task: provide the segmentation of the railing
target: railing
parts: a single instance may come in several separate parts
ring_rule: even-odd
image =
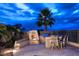
[[[70,40],[67,44],[71,46],[79,48],[79,44],[78,43],[70,42]]]

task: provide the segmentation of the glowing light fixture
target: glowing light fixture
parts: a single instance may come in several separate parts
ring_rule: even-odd
[[[20,49],[21,46],[20,43],[15,42],[15,49]]]

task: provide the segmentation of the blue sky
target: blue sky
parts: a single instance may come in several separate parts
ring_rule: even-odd
[[[14,3],[0,3],[0,23],[13,25],[14,24],[21,23],[23,28],[24,27],[27,29],[25,30],[38,29],[38,27],[36,25],[38,15],[40,11],[40,10],[46,7],[48,7],[51,11],[53,13],[52,17],[56,20],[55,25],[54,25],[50,28],[49,26],[48,29],[51,30],[78,30],[79,28],[79,4],[77,3],[23,3],[25,4],[21,3],[16,3],[18,4]],[[41,28],[43,28],[42,26]]]

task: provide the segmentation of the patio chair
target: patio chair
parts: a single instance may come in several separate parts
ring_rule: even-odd
[[[58,46],[58,40],[57,36],[52,36],[51,42],[52,46],[52,48],[58,48],[59,44]]]
[[[63,36],[58,37],[59,48],[61,48],[66,47],[67,43],[67,35],[63,35]]]

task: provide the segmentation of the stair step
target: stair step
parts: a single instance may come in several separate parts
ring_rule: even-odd
[[[21,40],[16,41],[19,42],[28,41],[25,39],[21,39]]]
[[[15,46],[16,49],[17,47],[21,48],[28,45],[29,43],[29,41],[24,41],[20,42],[16,41]]]

